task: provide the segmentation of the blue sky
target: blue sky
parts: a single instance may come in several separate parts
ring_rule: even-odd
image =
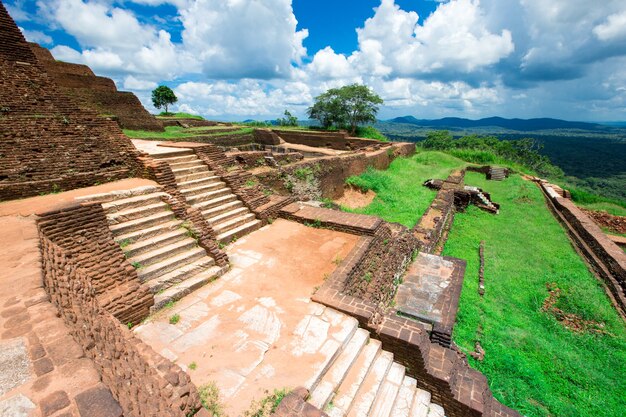
[[[379,117],[386,118],[410,114],[419,118],[460,117],[555,117],[573,120],[626,120],[626,1],[606,0],[599,2],[578,0],[2,0],[28,39],[50,48],[57,59],[87,64],[99,75],[113,78],[120,89],[133,91],[151,111],[150,90],[162,83],[174,88],[179,98],[178,109],[224,120],[276,118],[287,108],[302,118],[315,97],[327,89],[355,82],[367,84],[386,100]]]

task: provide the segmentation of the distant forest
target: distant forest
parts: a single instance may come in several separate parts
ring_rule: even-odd
[[[398,123],[394,121],[377,122],[376,127],[392,140],[418,142],[423,141],[428,133],[437,130],[448,130],[456,138],[468,135],[477,135],[494,136],[502,140],[515,140],[531,137],[543,146],[539,152],[549,158],[552,163],[560,167],[566,175],[564,179],[567,184],[597,194],[626,201],[626,128],[592,125],[588,129],[572,128],[516,131],[499,127],[488,127],[422,126],[410,123]]]

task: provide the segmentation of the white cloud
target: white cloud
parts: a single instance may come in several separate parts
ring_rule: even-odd
[[[52,43],[53,41],[51,37],[40,31],[34,30],[26,30],[20,26],[19,29],[24,35],[27,41],[47,45]]]
[[[626,10],[622,12],[610,15],[605,23],[600,24],[593,29],[594,34],[601,40],[605,41],[620,38],[626,38]]]
[[[131,90],[152,90],[159,85],[155,82],[147,80],[139,79],[131,75],[124,78],[123,88]]]

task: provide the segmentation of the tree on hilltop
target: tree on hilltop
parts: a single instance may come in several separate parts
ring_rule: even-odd
[[[285,110],[284,113],[285,118],[281,118],[277,119],[278,124],[281,126],[289,126],[293,127],[298,126],[298,119],[297,117],[293,115],[287,110]]]
[[[366,123],[375,122],[379,107],[383,103],[383,99],[365,85],[353,84],[344,87],[331,89],[315,98],[315,104],[306,111],[310,118],[318,120],[324,128],[328,129],[332,126],[341,127],[349,127],[351,134],[355,134],[358,125]]]
[[[152,101],[154,106],[158,109],[164,107],[166,115],[168,112],[168,106],[177,102],[178,100],[176,96],[173,91],[169,87],[161,85],[152,91]]]

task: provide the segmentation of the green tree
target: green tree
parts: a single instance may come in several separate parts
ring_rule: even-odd
[[[279,118],[277,121],[280,126],[298,126],[298,118],[290,113],[288,110],[285,110],[284,113],[285,118]]]
[[[355,134],[357,127],[361,124],[375,122],[379,107],[383,103],[383,99],[365,85],[353,84],[339,88],[331,89],[315,98],[315,102],[313,106],[309,108],[307,112],[310,118],[319,120],[324,128],[328,128],[334,125],[338,127],[349,127],[351,134]]]
[[[177,102],[178,100],[174,93],[169,87],[161,85],[152,91],[152,101],[154,105],[157,109],[164,107],[165,109],[165,113],[168,113],[168,106]]]

